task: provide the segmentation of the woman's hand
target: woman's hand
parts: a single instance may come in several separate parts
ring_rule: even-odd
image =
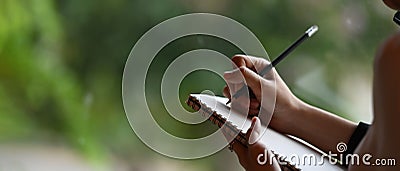
[[[229,98],[234,93],[243,86],[243,77],[247,84],[252,90],[257,98],[251,99],[249,103],[241,103],[249,99],[244,95],[236,99],[232,99],[231,108],[240,108],[249,109],[249,114],[253,116],[258,115],[261,120],[263,125],[268,125],[279,132],[292,135],[302,139],[312,144],[325,152],[337,152],[336,146],[338,142],[348,142],[349,138],[356,127],[356,124],[344,119],[324,110],[312,106],[307,104],[295,97],[274,69],[273,69],[263,78],[253,71],[259,71],[269,64],[265,59],[241,55],[237,55],[232,58],[233,62],[239,69],[227,72],[223,75],[229,86],[224,88],[224,95]],[[267,117],[264,116],[266,112]]]
[[[261,108],[274,117],[271,118],[267,118],[267,122],[271,119],[270,126],[271,126],[281,132],[287,132],[284,130],[285,120],[289,119],[291,113],[295,113],[303,103],[302,101],[295,97],[275,70],[274,68],[263,77],[259,76],[255,71],[260,71],[270,63],[266,59],[242,55],[235,55],[232,59],[233,63],[236,65],[234,70],[225,72],[224,77],[228,85],[224,87],[223,94],[230,99],[232,94],[236,93],[244,84],[244,80],[252,90],[256,97],[255,98],[251,98],[249,103],[245,103],[249,96],[243,95],[236,99],[232,99],[232,103],[233,107],[247,109],[250,117],[258,115]],[[260,117],[264,122],[264,117]]]
[[[281,170],[279,165],[273,153],[265,147],[265,145],[260,142],[256,141],[260,135],[262,131],[261,123],[258,117],[254,117],[252,120],[252,125],[245,135],[249,141],[249,145],[246,149],[242,144],[238,143],[234,143],[231,145],[238,158],[241,165],[248,171],[277,171]]]

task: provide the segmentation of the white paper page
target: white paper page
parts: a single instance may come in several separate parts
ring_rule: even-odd
[[[262,137],[261,140],[266,146],[268,148],[281,155],[288,157],[297,156],[287,161],[297,161],[297,159],[303,160],[295,166],[299,168],[306,171],[322,171],[320,170],[329,171],[340,171],[345,170],[343,167],[335,165],[330,164],[327,157],[321,158],[322,154],[308,144],[301,140],[301,142],[295,140],[285,135],[283,135],[269,128],[267,128]],[[230,111],[230,107],[224,104],[229,100],[226,98],[220,97],[207,95],[203,94],[191,94],[192,97],[196,97],[200,102],[206,104],[210,108],[218,113],[231,122],[244,132],[246,132],[250,126],[251,120],[244,115],[238,113],[234,111]],[[313,161],[309,164],[310,157],[307,158],[303,157],[305,155],[309,156],[313,156],[317,159],[310,159]]]

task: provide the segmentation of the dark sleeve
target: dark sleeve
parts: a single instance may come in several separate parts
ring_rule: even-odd
[[[348,165],[348,163],[346,163],[346,156],[350,154],[353,154],[355,149],[356,149],[359,144],[365,135],[368,130],[370,126],[370,125],[363,122],[359,122],[358,126],[357,127],[350,138],[348,143],[347,144],[347,149],[344,153],[343,158],[344,161],[342,161],[345,166],[347,167]]]

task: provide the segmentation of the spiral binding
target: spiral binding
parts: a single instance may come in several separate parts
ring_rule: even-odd
[[[200,112],[203,116],[208,118],[208,120],[215,124],[220,128],[224,128],[222,130],[226,135],[233,136],[237,135],[234,140],[235,140],[241,144],[246,148],[248,148],[247,140],[246,137],[245,133],[238,129],[236,125],[229,121],[221,115],[217,113],[203,103],[200,102],[196,97],[190,96],[186,102],[189,106],[195,110]],[[300,171],[301,169],[296,167],[296,166],[291,164],[287,161],[285,157],[278,154],[272,151],[272,152],[275,156],[275,158],[279,161],[281,170],[284,171]],[[226,125],[223,127],[224,123]]]

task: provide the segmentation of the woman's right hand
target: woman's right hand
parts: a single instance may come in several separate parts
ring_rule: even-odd
[[[233,71],[229,71],[224,74],[224,77],[229,86],[224,89],[225,96],[231,98],[231,93],[235,93],[237,89],[243,86],[242,74],[246,83],[252,90],[257,97],[250,100],[250,106],[243,106],[250,109],[251,115],[257,115],[255,106],[260,105],[259,117],[263,125],[268,125],[277,131],[286,134],[292,135],[302,139],[319,148],[325,152],[336,152],[336,146],[338,141],[347,142],[356,126],[354,123],[339,117],[331,113],[307,104],[295,97],[275,70],[273,69],[263,78],[253,71],[255,70],[259,71],[270,63],[264,59],[241,55],[236,55],[232,59],[239,69]],[[248,97],[242,96],[237,99],[233,99],[232,104],[234,109],[236,105],[240,106],[240,102],[245,98],[248,102]],[[263,113],[272,114],[272,116],[265,117]]]
[[[245,105],[240,103],[239,104],[241,108],[246,108],[250,117],[258,115],[260,108],[272,114],[272,118],[269,125],[281,132],[286,132],[284,126],[286,121],[291,118],[290,115],[298,110],[304,103],[295,96],[293,94],[274,68],[263,77],[259,76],[255,71],[259,71],[270,64],[266,59],[243,55],[235,55],[232,59],[233,63],[236,65],[234,70],[225,72],[224,77],[228,85],[224,87],[223,94],[231,100],[242,101],[246,101],[248,97],[247,98],[244,94],[237,99],[231,99],[231,94],[235,93],[244,85],[244,81],[252,90],[256,97],[250,99],[250,104]],[[237,105],[239,103],[233,103],[233,104]],[[268,124],[267,122],[262,124]]]

